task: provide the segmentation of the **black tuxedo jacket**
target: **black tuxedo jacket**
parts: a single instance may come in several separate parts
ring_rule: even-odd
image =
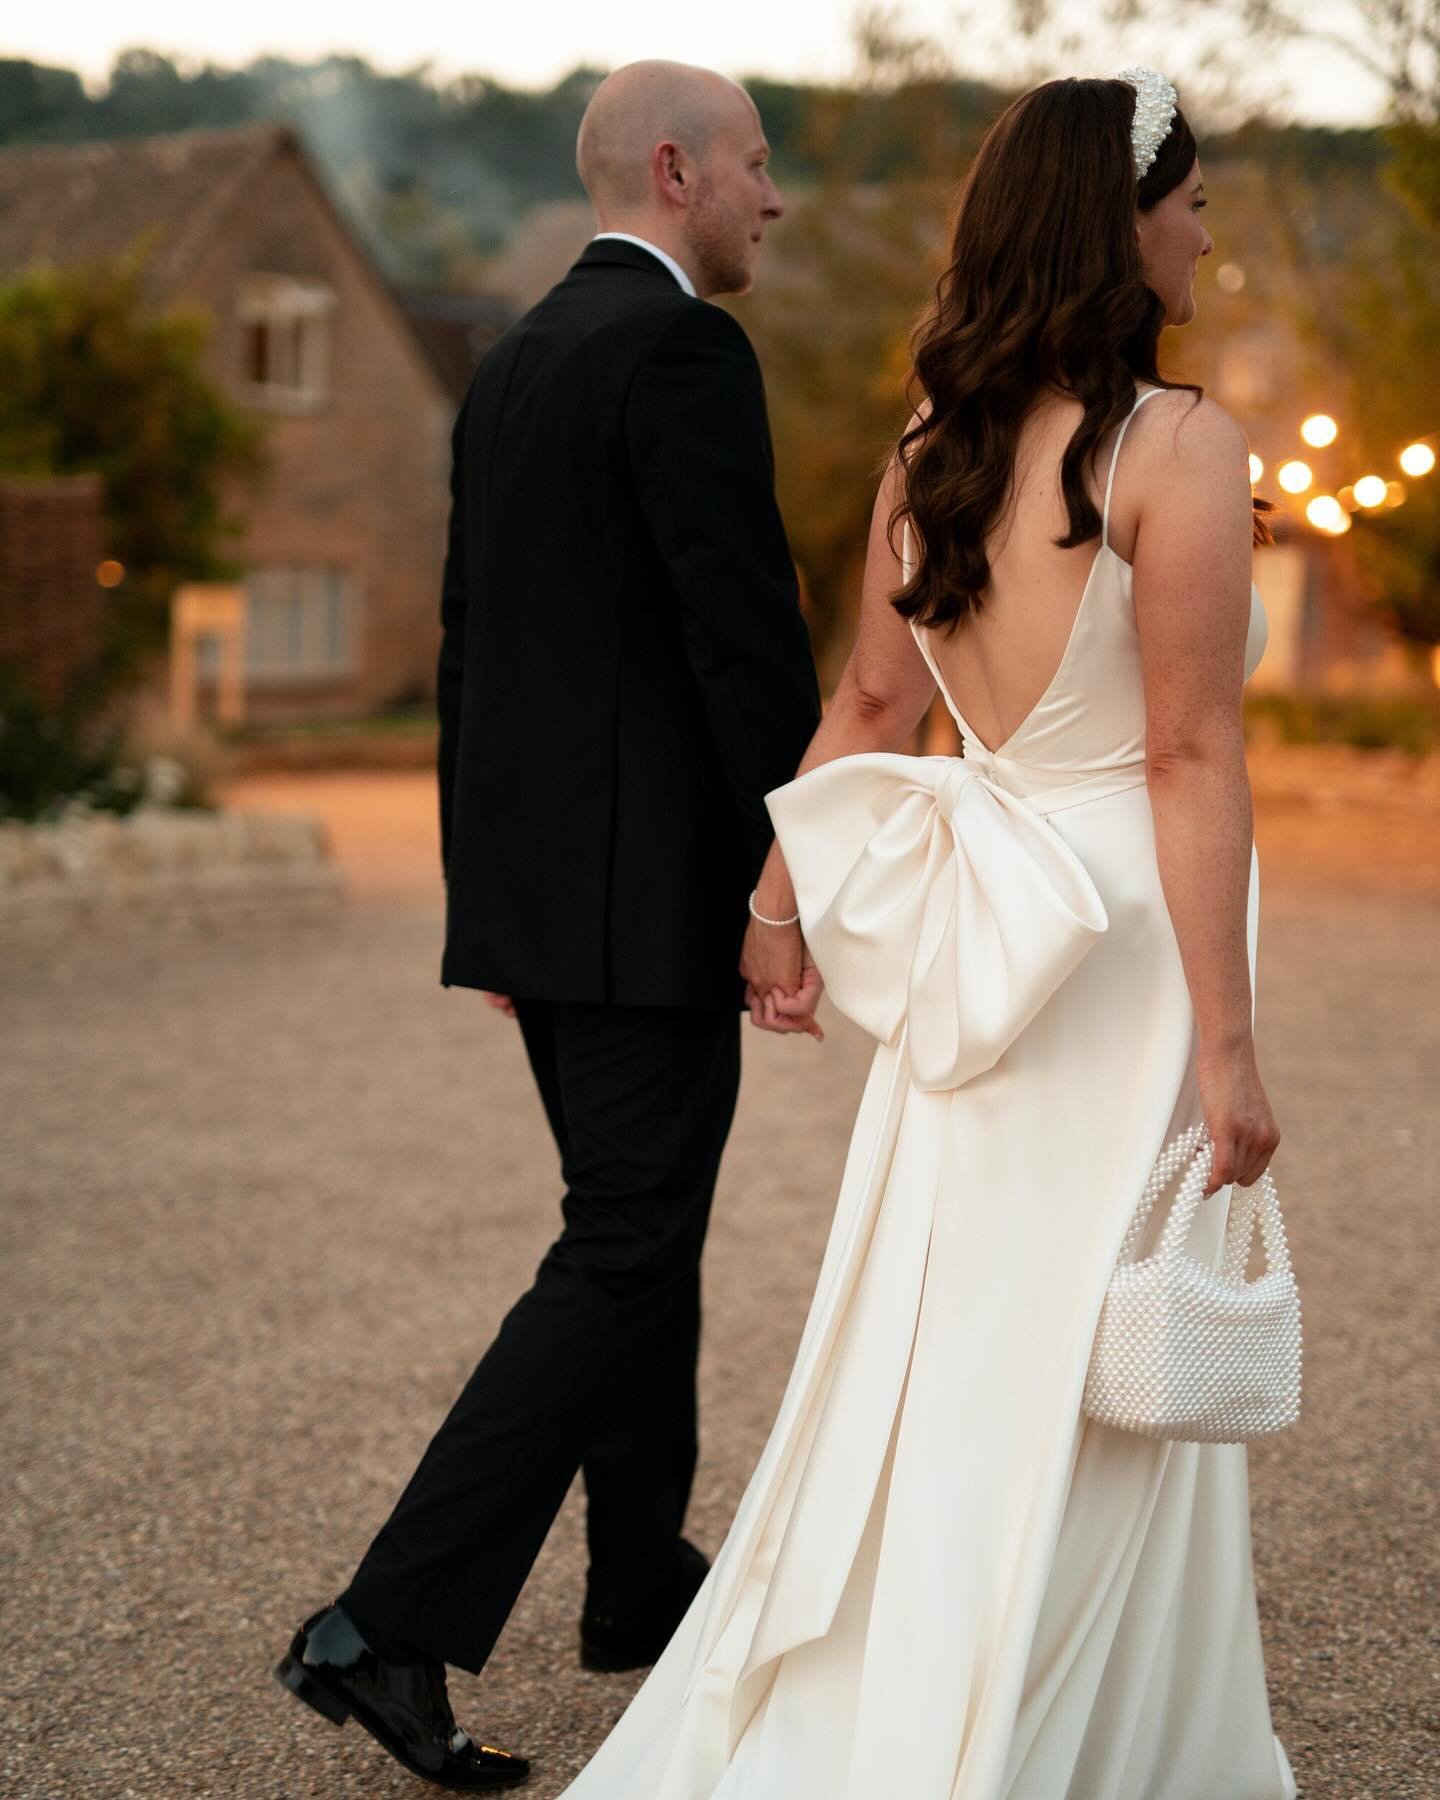
[[[772,836],[762,796],[791,777],[819,718],[818,693],[790,555],[774,497],[772,457],[761,374],[745,332],[725,311],[687,295],[661,261],[637,245],[596,240],[561,282],[492,347],[474,377],[454,430],[451,522],[443,582],[439,675],[441,824],[448,899],[442,981],[543,1000],[721,1007],[739,1003],[738,957],[751,890]]]

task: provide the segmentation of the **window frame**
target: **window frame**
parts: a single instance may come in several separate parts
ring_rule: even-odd
[[[362,623],[360,584],[353,569],[331,564],[267,565],[251,569],[245,578],[246,604],[245,680],[247,687],[303,685],[348,680],[359,672]],[[271,647],[283,639],[287,650],[277,657]]]
[[[235,311],[240,334],[240,394],[244,401],[273,411],[312,412],[327,403],[331,394],[331,322],[338,302],[334,289],[323,280],[255,271],[243,277],[237,290]],[[252,372],[252,348],[257,330],[263,333],[267,349],[266,379],[257,380]],[[272,375],[270,358],[280,374]]]

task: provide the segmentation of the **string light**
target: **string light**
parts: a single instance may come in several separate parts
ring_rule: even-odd
[[[1287,493],[1298,494],[1303,492],[1313,483],[1313,474],[1308,464],[1298,460],[1290,460],[1281,465],[1277,472],[1277,479],[1280,485]]]
[[[1339,535],[1350,528],[1350,519],[1334,495],[1324,494],[1312,498],[1306,508],[1306,517],[1315,528],[1332,535]]]
[[[1363,508],[1372,509],[1384,504],[1387,497],[1387,485],[1383,477],[1371,474],[1362,477],[1355,482],[1353,490],[1355,499]]]
[[[1362,509],[1369,512],[1400,507],[1407,501],[1407,488],[1400,482],[1370,472],[1339,488],[1336,494],[1314,494],[1304,509],[1309,524],[1328,535],[1342,535],[1352,527],[1350,515]],[[1426,476],[1437,468],[1437,452],[1429,443],[1417,439],[1399,451],[1397,460],[1403,473],[1413,478]],[[1278,465],[1274,476],[1285,493],[1300,497],[1315,483],[1315,472],[1305,460],[1293,458]],[[1321,450],[1334,443],[1341,432],[1337,421],[1327,413],[1316,413],[1304,418],[1299,433],[1306,444]],[[1253,451],[1248,457],[1251,486],[1257,485],[1265,473],[1265,462]]]

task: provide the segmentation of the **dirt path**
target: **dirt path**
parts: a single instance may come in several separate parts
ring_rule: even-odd
[[[419,1794],[354,1728],[339,1734],[285,1700],[266,1673],[296,1618],[334,1592],[550,1236],[558,1190],[554,1160],[512,1026],[466,994],[438,988],[439,889],[429,780],[400,774],[248,783],[239,802],[324,810],[355,893],[338,924],[80,946],[1,967],[0,1306],[9,1359],[3,1422],[5,1546],[22,1578],[5,1583],[7,1719],[0,1790],[25,1796],[264,1797]],[[1435,1521],[1433,1276],[1440,1015],[1433,852],[1393,822],[1383,832],[1333,816],[1317,838],[1312,819],[1263,818],[1262,1058],[1286,1136],[1279,1169],[1307,1305],[1307,1410],[1301,1427],[1252,1456],[1257,1561],[1275,1714],[1309,1800],[1398,1800],[1440,1792],[1431,1680]],[[754,1036],[708,1255],[703,1456],[692,1519],[698,1541],[715,1548],[766,1433],[802,1323],[869,1048],[837,1021],[825,1046]],[[573,1495],[485,1677],[453,1683],[462,1720],[538,1758],[533,1800],[557,1795],[633,1690],[633,1680],[582,1675],[573,1656],[583,1550]]]

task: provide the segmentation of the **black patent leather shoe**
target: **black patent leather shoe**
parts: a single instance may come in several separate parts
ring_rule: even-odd
[[[411,1773],[446,1789],[481,1792],[523,1783],[530,1773],[529,1760],[490,1746],[476,1744],[456,1725],[449,1701],[443,1663],[433,1659],[401,1664],[384,1661],[375,1654],[343,1609],[334,1604],[305,1621],[273,1673],[287,1690],[339,1727],[351,1716]]]
[[[676,1575],[659,1599],[640,1613],[618,1616],[599,1612],[587,1605],[580,1623],[580,1659],[583,1667],[593,1672],[618,1673],[652,1665],[657,1660],[684,1616],[709,1571],[708,1559],[692,1544],[682,1538]]]

